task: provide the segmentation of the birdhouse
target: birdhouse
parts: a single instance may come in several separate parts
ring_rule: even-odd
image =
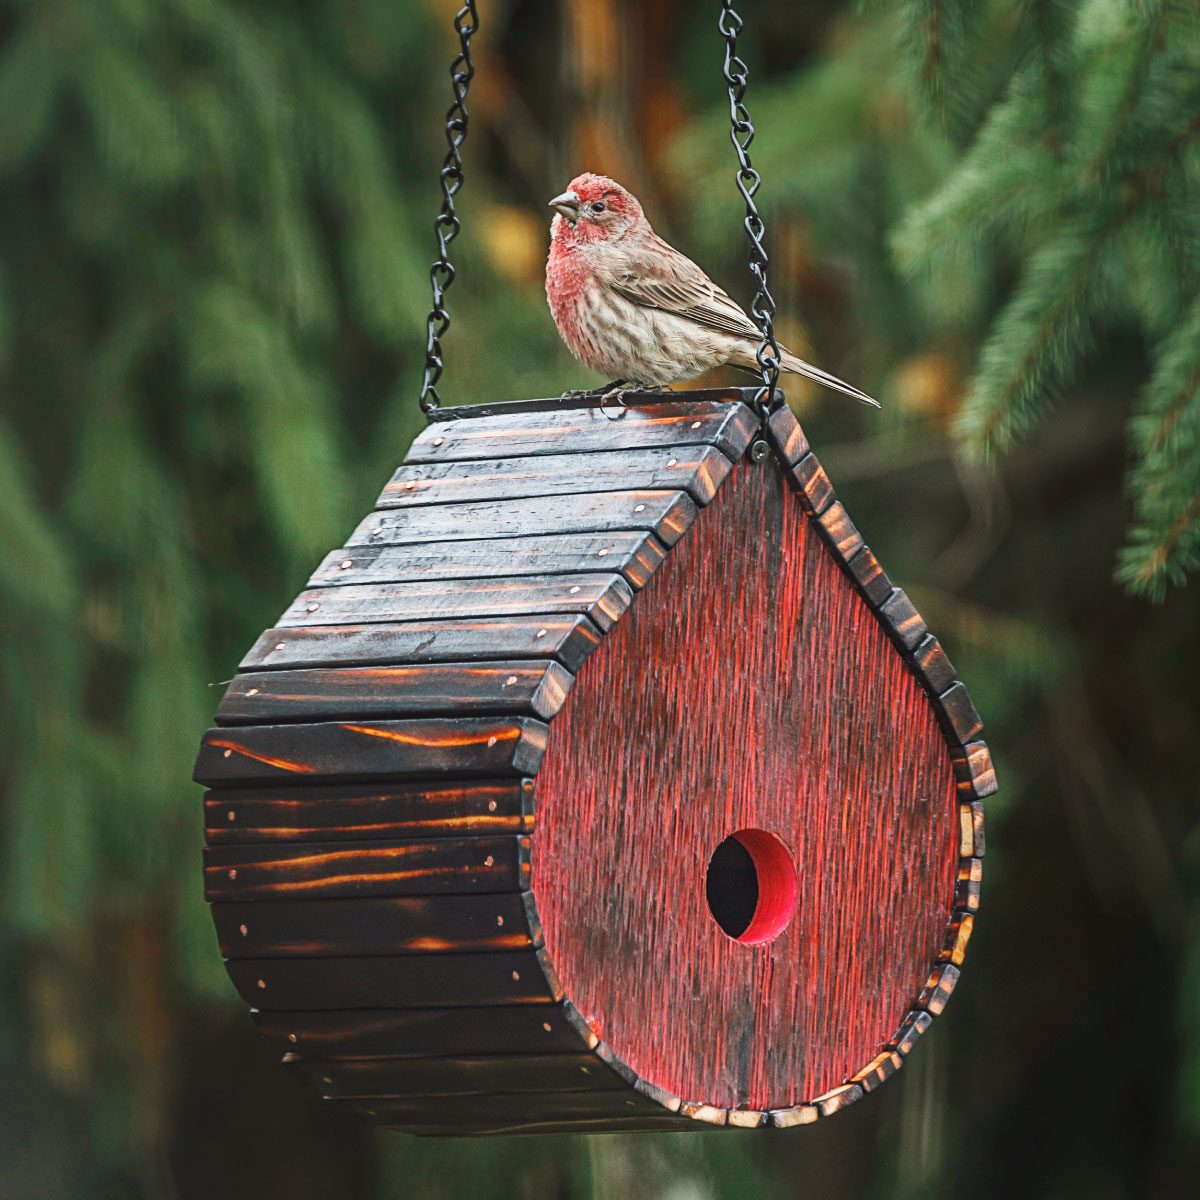
[[[624,410],[564,399],[443,411],[417,439],[367,517],[245,657],[201,746],[195,777],[205,785],[207,893],[229,974],[258,1024],[332,1104],[417,1134],[442,1134],[797,1126],[834,1114],[896,1072],[955,987],[980,895],[983,798],[996,787],[978,716],[942,647],[856,530],[790,411],[780,406],[761,431],[749,388],[635,397]]]

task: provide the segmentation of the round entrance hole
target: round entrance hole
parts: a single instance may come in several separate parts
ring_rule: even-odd
[[[798,891],[795,866],[787,847],[776,835],[760,829],[748,828],[736,831],[719,844],[710,858],[706,876],[706,899],[713,918],[728,936],[744,944],[761,944],[776,938],[788,924],[796,908]]]

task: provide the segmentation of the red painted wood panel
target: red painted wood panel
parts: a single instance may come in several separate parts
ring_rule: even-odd
[[[908,1013],[945,941],[957,866],[958,817],[950,756],[928,703],[912,674],[782,483],[775,465],[742,463],[579,675],[555,723],[536,786],[539,832],[533,840],[533,881],[549,954],[566,994],[618,1056],[649,1081],[688,1099],[726,1106],[781,1107],[820,1095],[867,1066]],[[724,837],[745,827],[766,829],[783,839],[799,867],[797,913],[779,937],[760,946],[735,942],[721,931],[707,909],[704,880],[709,856]]]

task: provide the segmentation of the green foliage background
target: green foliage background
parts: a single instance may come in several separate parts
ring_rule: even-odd
[[[452,1145],[379,1137],[324,1113],[259,1043],[226,982],[201,896],[199,791],[188,783],[197,740],[238,657],[361,516],[418,427],[417,392],[453,5],[434,0],[5,0],[0,5],[0,767],[2,843],[0,1193],[17,1197],[595,1197],[938,1196],[1177,1197],[1200,1176],[1200,824],[1195,777],[1198,645],[1195,591],[1183,586],[1200,553],[1200,16],[1192,0],[960,0],[747,2],[752,113],[784,335],[885,401],[878,418],[792,386],[809,434],[860,527],[945,641],[988,721],[1004,790],[992,805],[985,909],[955,1003],[893,1084],[835,1121],[792,1135],[519,1140]],[[559,346],[540,294],[545,199],[584,167],[618,174],[642,195],[659,228],[744,297],[743,245],[720,87],[716,7],[673,0],[485,0],[445,394],[450,403],[549,394],[590,382]]]

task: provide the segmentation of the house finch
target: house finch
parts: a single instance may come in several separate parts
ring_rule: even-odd
[[[554,209],[546,277],[548,303],[560,334],[576,359],[614,381],[613,389],[626,385],[657,387],[695,376],[726,363],[756,372],[761,333],[744,311],[695,264],[655,234],[637,199],[610,178],[589,173],[575,178],[567,190],[549,202]],[[780,369],[804,376],[878,408],[877,401],[856,388],[781,348]]]

